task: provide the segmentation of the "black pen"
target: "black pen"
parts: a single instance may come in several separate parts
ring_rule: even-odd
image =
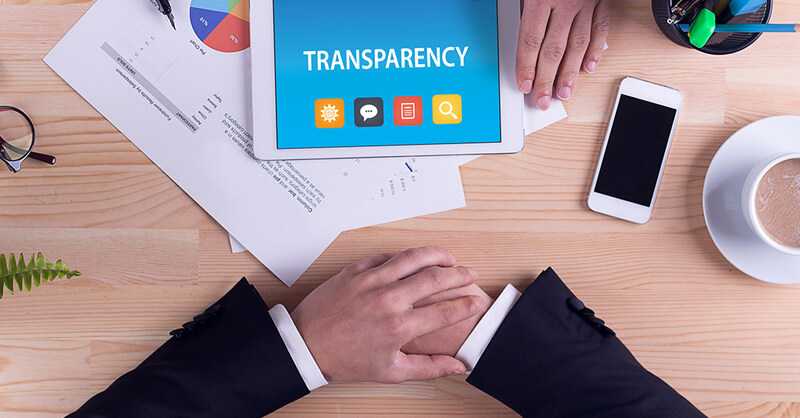
[[[176,28],[173,14],[172,13],[172,8],[168,0],[150,0],[158,9],[160,13],[166,16],[169,20],[174,30],[176,30]]]

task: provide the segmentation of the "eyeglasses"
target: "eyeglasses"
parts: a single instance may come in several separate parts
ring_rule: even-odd
[[[29,158],[52,165],[56,165],[56,157],[31,151],[35,142],[35,129],[32,121],[24,112],[17,108],[10,106],[0,106],[0,158],[14,174],[22,169],[22,161]]]

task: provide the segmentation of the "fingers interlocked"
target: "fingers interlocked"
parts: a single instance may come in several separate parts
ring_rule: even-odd
[[[403,352],[402,347],[417,338],[451,326],[480,314],[485,307],[485,300],[473,295],[450,298],[431,298],[449,290],[462,288],[474,283],[475,275],[470,269],[456,266],[454,257],[442,249],[429,247],[408,250],[397,254],[371,257],[351,265],[312,292],[291,315],[324,374],[334,381],[371,381],[394,383],[410,380],[431,379],[465,372],[465,365],[450,355],[411,355]],[[431,303],[419,303],[427,300],[435,300]]]

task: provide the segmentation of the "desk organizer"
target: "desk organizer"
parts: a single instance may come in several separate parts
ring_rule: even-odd
[[[668,39],[681,46],[698,50],[705,53],[715,55],[723,55],[736,53],[750,46],[760,37],[761,33],[715,33],[705,47],[698,49],[690,44],[688,34],[679,29],[676,25],[671,25],[666,22],[674,0],[652,0],[653,15],[659,28]],[[745,23],[768,23],[771,16],[773,1],[768,0],[763,7],[756,12],[733,17],[726,21],[719,21],[718,23],[740,24]],[[691,23],[694,15],[690,14],[680,23]]]

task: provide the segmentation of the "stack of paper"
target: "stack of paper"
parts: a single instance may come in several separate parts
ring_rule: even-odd
[[[180,24],[176,34],[149,2],[126,2],[99,0],[46,57],[45,62],[137,146],[248,250],[286,284],[291,286],[342,231],[457,208],[465,205],[458,167],[470,157],[311,161],[256,161],[252,156],[249,52],[219,54],[197,40],[191,28]],[[529,133],[566,116],[560,104],[548,113],[529,111],[525,127]],[[176,21],[188,22],[189,0],[173,1]]]

